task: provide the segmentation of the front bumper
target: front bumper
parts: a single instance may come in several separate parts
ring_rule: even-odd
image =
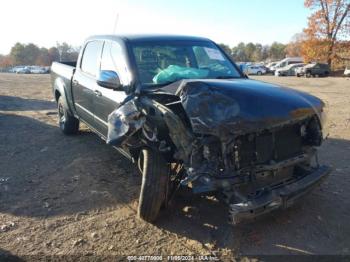
[[[298,180],[286,185],[274,188],[268,191],[263,193],[256,197],[247,201],[239,203],[231,204],[229,208],[230,220],[233,224],[237,224],[244,220],[249,220],[270,212],[277,209],[290,207],[295,201],[307,193],[317,185],[325,178],[330,174],[331,168],[327,166],[321,166],[313,172],[309,174]]]

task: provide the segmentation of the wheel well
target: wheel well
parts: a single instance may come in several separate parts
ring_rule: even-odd
[[[57,90],[55,90],[55,99],[57,103],[58,101],[58,100],[61,95],[59,91]]]

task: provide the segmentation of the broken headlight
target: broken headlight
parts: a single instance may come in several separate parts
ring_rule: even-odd
[[[329,132],[328,115],[328,109],[325,107],[323,107],[319,116],[320,120],[322,135],[323,139],[325,139],[329,136]]]

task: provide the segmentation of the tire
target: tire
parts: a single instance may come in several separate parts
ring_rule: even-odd
[[[142,174],[142,182],[140,194],[139,198],[138,211],[138,217],[152,224],[157,218],[159,214],[161,207],[164,202],[166,198],[167,185],[168,181],[168,173],[169,175],[168,165],[160,154],[150,149],[147,148],[140,151],[139,164]]]
[[[312,72],[306,72],[305,76],[308,78],[310,78],[312,76],[311,73]]]
[[[65,109],[62,97],[59,97],[57,105],[58,107],[58,120],[59,126],[62,132],[66,135],[73,135],[78,133],[79,127],[79,120],[73,116]]]
[[[259,71],[258,70],[257,75],[261,76],[259,75],[262,75],[262,73],[263,72]]]
[[[299,77],[300,77],[300,74],[297,73],[296,76]]]

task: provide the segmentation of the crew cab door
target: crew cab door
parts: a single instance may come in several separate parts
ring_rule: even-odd
[[[99,133],[106,137],[108,133],[108,117],[111,112],[113,112],[126,97],[126,93],[121,90],[114,90],[103,87],[96,85],[94,92],[94,107],[95,121],[94,125]],[[116,42],[109,41],[105,41],[102,54],[101,61],[101,65],[100,70],[108,70],[116,72],[118,75],[122,84],[126,86],[130,84],[130,75],[127,66],[125,53],[120,45]]]
[[[95,93],[94,93],[97,88],[96,78],[99,72],[100,62],[102,51],[103,45],[103,41],[91,41],[86,44],[84,48],[82,56],[74,74],[72,81],[72,93],[74,101],[74,105],[77,113],[80,118],[88,124],[94,128],[94,107],[93,98],[95,97]]]

